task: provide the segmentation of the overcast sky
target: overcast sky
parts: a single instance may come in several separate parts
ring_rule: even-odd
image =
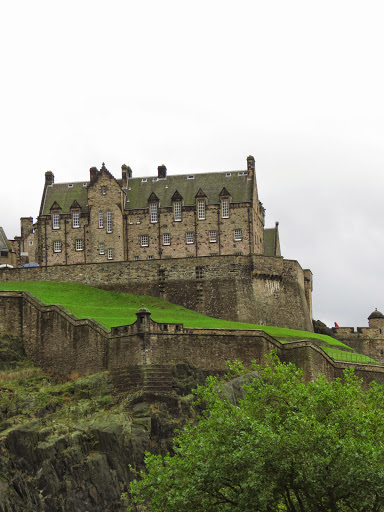
[[[246,156],[254,155],[260,198],[266,209],[266,228],[279,221],[283,255],[312,270],[314,277],[314,317],[332,325],[364,326],[375,307],[384,312],[383,286],[384,221],[384,132],[383,9],[380,1],[295,1],[181,1],[79,0],[62,2],[21,0],[2,4],[0,23],[1,65],[0,126],[1,156],[0,221],[9,239],[20,234],[19,217],[38,215],[46,170],[53,170],[56,182],[89,180],[89,167],[105,165],[118,178],[123,163],[132,166],[134,176],[155,175],[159,164],[166,164],[169,174],[246,169]]]

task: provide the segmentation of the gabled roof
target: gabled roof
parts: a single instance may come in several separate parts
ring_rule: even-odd
[[[72,209],[76,209],[81,208],[81,207],[77,201],[76,199],[75,199],[72,204],[70,208]]]
[[[199,189],[195,196],[195,198],[202,197],[207,197],[205,193],[204,193],[202,189]]]
[[[182,199],[185,205],[195,205],[195,198],[199,191],[203,191],[208,204],[219,204],[221,193],[230,191],[231,201],[238,203],[252,201],[252,190],[253,180],[248,178],[248,171],[233,171],[229,172],[222,172],[200,173],[192,175],[185,174],[181,175],[170,175],[162,179],[156,177],[140,178],[128,178],[127,198],[125,209],[141,209],[148,208],[148,198],[154,194],[162,207],[172,206],[172,201]],[[89,181],[70,183],[60,183],[49,185],[45,188],[45,197],[43,198],[42,215],[50,215],[50,209],[54,202],[59,204],[63,213],[69,213],[75,200],[83,212],[88,212],[88,197],[87,193],[88,187],[92,186]],[[98,173],[105,172],[121,186],[123,185],[122,180],[116,180],[104,166]]]
[[[83,211],[87,211],[87,205],[88,201],[87,194],[87,187],[90,182],[78,182],[76,183],[63,183],[53,184],[46,187],[45,197],[43,200],[43,205],[41,213],[43,215],[50,215],[50,209],[54,202],[59,204],[63,213],[70,213],[71,207],[75,200]]]
[[[233,171],[231,172],[220,172],[202,173],[191,175],[168,175],[166,179],[150,178],[129,178],[128,183],[126,209],[139,209],[148,207],[148,198],[152,192],[158,197],[161,207],[172,206],[172,200],[178,200],[176,193],[184,200],[184,205],[194,205],[196,196],[200,189],[204,192],[208,204],[220,204],[220,193],[224,187],[231,192],[231,201],[239,203],[252,201],[252,179],[248,179],[248,173],[245,171]]]
[[[159,200],[155,193],[153,192],[149,195],[148,202],[158,202]]]
[[[11,245],[6,236],[4,231],[2,227],[0,227],[0,251],[4,251],[8,252],[11,251]]]
[[[277,227],[273,228],[264,229],[264,255],[267,256],[276,256],[280,254],[276,254],[277,252],[279,243],[277,238],[278,234]]]

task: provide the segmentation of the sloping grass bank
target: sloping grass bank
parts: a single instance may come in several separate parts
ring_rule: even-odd
[[[136,321],[136,311],[143,306],[151,311],[151,317],[154,321],[162,323],[181,323],[188,328],[260,329],[285,343],[299,339],[314,339],[323,341],[327,346],[350,350],[348,346],[329,336],[310,332],[279,327],[252,324],[228,321],[210,317],[169,302],[159,298],[107,291],[81,284],[62,282],[9,282],[0,284],[0,290],[24,290],[28,291],[46,305],[59,304],[75,316],[79,318],[91,318],[108,328],[130,324]]]

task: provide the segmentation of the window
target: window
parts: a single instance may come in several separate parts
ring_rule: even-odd
[[[141,218],[139,217],[137,217],[136,223],[139,224],[141,223]]]
[[[99,253],[100,255],[104,255],[105,254],[105,250],[104,243],[100,243],[99,246]]]
[[[61,241],[54,241],[53,248],[55,253],[61,252],[62,250],[62,248]]]
[[[75,250],[78,251],[82,251],[83,249],[83,239],[76,239],[75,246]]]
[[[58,213],[53,213],[52,220],[52,225],[53,229],[59,229],[60,227],[60,214]]]
[[[205,200],[200,200],[202,199],[198,200],[198,219],[200,220],[204,220],[205,218]]]
[[[113,259],[113,248],[108,248],[107,251],[107,257],[109,260]]]
[[[192,244],[194,243],[194,239],[193,232],[187,232],[186,235],[186,243],[188,244]]]
[[[149,243],[148,235],[141,235],[141,245],[142,247],[146,247],[150,244]]]
[[[73,222],[73,228],[78,228],[80,225],[80,213],[78,212],[73,212],[72,220]]]
[[[163,245],[170,245],[171,241],[170,235],[169,233],[165,233],[164,235],[163,233]]]
[[[102,195],[106,195],[107,187],[105,186],[101,186],[101,193]]]
[[[237,241],[241,241],[242,239],[242,230],[240,229],[235,229],[234,232],[234,240]]]
[[[176,221],[180,221],[182,220],[181,209],[181,201],[175,201],[174,204],[174,220]]]
[[[112,214],[109,210],[107,213],[107,233],[112,233]]]
[[[222,204],[221,202],[222,210],[222,218],[229,218],[229,199],[225,198],[223,199],[222,200]]]
[[[156,203],[150,203],[150,219],[151,223],[154,223],[158,222],[158,214],[157,212],[158,208],[158,204]]]
[[[134,261],[138,261],[139,260],[139,256],[134,256]]]
[[[148,258],[148,260],[153,260],[153,256],[151,255],[149,255]]]
[[[33,241],[29,241],[29,245],[32,246],[33,245]]]
[[[103,211],[99,211],[99,227],[100,229],[104,227]]]
[[[217,242],[217,232],[215,231],[209,231],[209,241],[212,242]]]
[[[129,224],[133,224],[133,217],[129,217]]]

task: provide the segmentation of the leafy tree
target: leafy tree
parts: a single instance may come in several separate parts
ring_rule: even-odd
[[[174,440],[174,456],[146,455],[146,472],[141,472],[141,478],[131,483],[132,498],[140,510],[168,512],[196,511],[325,512],[376,512],[384,511],[384,392],[382,385],[373,383],[367,391],[351,369],[345,372],[344,378],[328,382],[323,375],[311,383],[304,383],[302,371],[292,364],[283,364],[272,357],[264,368],[253,365],[259,377],[254,378],[237,364],[232,369],[232,374],[243,375],[245,395],[234,404],[226,395],[225,386],[215,378],[209,378],[206,386],[198,389],[199,400],[205,403],[206,408],[195,425],[187,425]]]

